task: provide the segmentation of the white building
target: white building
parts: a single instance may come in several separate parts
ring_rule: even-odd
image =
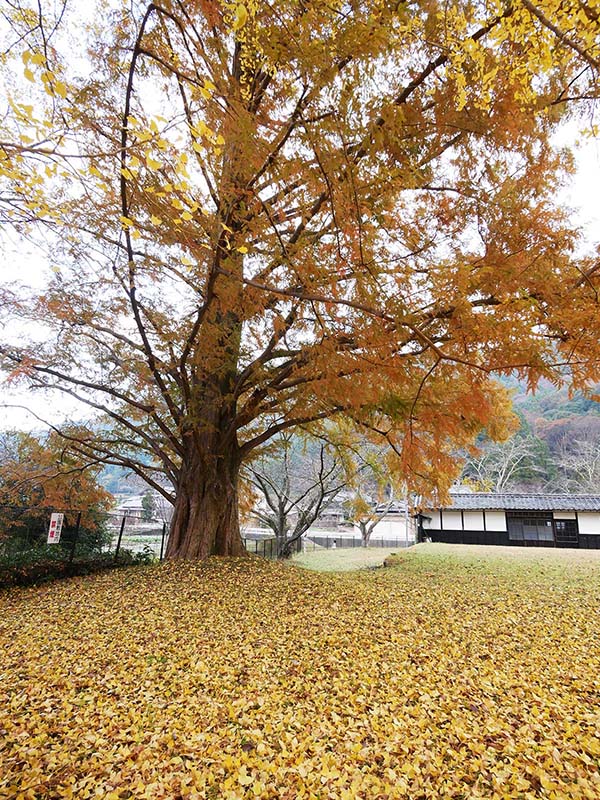
[[[451,504],[423,509],[417,516],[419,541],[429,538],[433,541],[452,543],[554,547],[600,548],[600,495],[538,494],[451,493]]]
[[[147,494],[151,495],[153,503],[151,513],[152,517],[151,521],[160,522],[170,522],[173,511],[173,506],[158,491],[151,490],[147,493],[134,495],[120,499],[113,513],[125,516],[127,521],[131,523],[142,522],[146,516],[146,512],[144,506],[144,499]]]

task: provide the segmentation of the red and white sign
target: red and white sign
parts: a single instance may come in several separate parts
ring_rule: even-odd
[[[64,513],[52,513],[51,515],[49,528],[47,542],[48,544],[57,543],[60,541],[60,537],[64,518]]]

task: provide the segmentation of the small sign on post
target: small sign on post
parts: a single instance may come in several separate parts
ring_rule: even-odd
[[[51,515],[47,541],[48,544],[59,543],[64,517],[64,513],[52,513]]]

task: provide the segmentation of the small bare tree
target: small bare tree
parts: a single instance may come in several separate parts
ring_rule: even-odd
[[[363,547],[368,547],[374,529],[385,517],[395,502],[394,484],[398,480],[398,476],[393,476],[388,467],[387,454],[385,449],[363,443],[353,450],[354,459],[353,464],[354,468],[351,480],[352,496],[345,503],[347,519],[360,529]]]
[[[316,521],[346,485],[346,480],[341,461],[326,442],[284,433],[278,440],[276,453],[261,458],[246,468],[247,478],[264,502],[255,508],[255,516],[274,532],[277,543],[278,558],[289,558],[293,551],[293,547]]]

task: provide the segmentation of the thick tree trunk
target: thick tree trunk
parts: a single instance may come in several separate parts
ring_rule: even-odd
[[[234,452],[213,451],[205,454],[189,451],[182,467],[166,554],[167,559],[201,559],[211,555],[232,556],[242,555],[246,552],[240,535],[238,504],[238,484],[239,462]]]

